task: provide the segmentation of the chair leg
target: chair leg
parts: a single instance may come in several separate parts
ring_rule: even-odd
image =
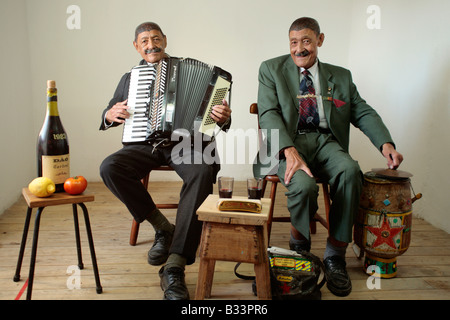
[[[327,183],[322,183],[323,192],[324,196],[324,200],[326,217],[327,224],[326,228],[329,229],[329,216],[331,203],[329,191]]]
[[[310,233],[312,234],[316,234],[317,230],[317,226],[316,222],[315,217],[310,221]]]
[[[268,233],[267,239],[268,237],[267,242],[270,243],[270,238],[272,223],[273,219],[274,207],[276,195],[277,188],[277,184],[276,182],[272,182],[270,194],[271,204],[269,210],[269,214],[267,224],[267,235]]]
[[[133,219],[132,224],[131,232],[130,235],[130,239],[129,243],[131,246],[135,246],[136,245],[139,232],[139,228],[140,224]]]
[[[263,180],[261,193],[261,197],[264,198],[265,191],[267,184],[267,180]]]
[[[136,245],[139,232],[139,228],[140,224],[138,223],[133,219],[130,234],[130,238],[129,243],[131,246],[135,246]],[[149,178],[150,174],[147,174],[142,180],[141,178],[141,182],[146,190],[147,188],[148,190],[148,186]]]

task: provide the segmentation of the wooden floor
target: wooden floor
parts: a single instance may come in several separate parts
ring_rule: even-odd
[[[45,208],[42,216],[33,293],[33,299],[52,300],[113,300],[144,299],[157,300],[162,299],[158,273],[160,267],[147,264],[147,252],[152,245],[154,233],[152,228],[146,222],[142,225],[137,247],[128,245],[131,217],[123,205],[100,183],[90,183],[87,192],[95,194],[95,201],[86,204],[89,209],[103,292],[97,295],[82,214],[80,214],[80,225],[85,268],[81,272],[81,287],[70,290],[67,285],[75,285],[72,266],[77,264],[73,220],[70,205]],[[351,247],[347,250],[348,271],[352,280],[353,290],[347,298],[339,298],[330,293],[325,286],[322,290],[322,298],[326,300],[341,299],[346,300],[405,299],[446,300],[450,299],[450,235],[419,219],[413,219],[411,246],[407,252],[398,258],[398,274],[396,278],[381,280],[379,289],[370,290],[367,285],[368,276],[362,271],[362,261],[357,259]],[[27,278],[34,217],[31,225],[21,274],[22,278],[20,282],[13,282],[15,269],[26,211],[26,202],[22,198],[0,217],[0,300],[14,300],[19,294]],[[212,291],[212,299],[222,299],[231,300],[238,299],[255,300],[251,288],[251,281],[240,280],[233,274],[234,262],[217,262]],[[149,188],[155,198],[162,202],[176,201],[180,186],[180,182],[151,182]],[[271,238],[271,245],[287,248],[289,236],[289,223],[274,223]],[[321,258],[323,255],[327,233],[322,226],[318,225],[318,232],[312,238],[312,252]],[[197,262],[186,268],[186,280],[191,296],[194,297],[198,266]],[[283,187],[280,187],[276,209],[277,214],[287,214]],[[244,184],[238,182],[235,195],[245,195]],[[239,269],[243,273],[252,274],[252,265],[245,264]],[[170,220],[174,221],[175,214],[174,210],[164,210]],[[24,299],[25,293],[19,298]]]

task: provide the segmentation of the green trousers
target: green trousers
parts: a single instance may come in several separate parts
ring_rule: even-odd
[[[331,134],[313,133],[298,134],[294,141],[295,147],[312,172],[314,176],[322,179],[328,182],[330,186],[330,195],[332,202],[329,217],[329,232],[331,236],[340,241],[350,243],[352,239],[352,229],[358,209],[363,178],[361,170],[358,164],[339,144]],[[293,226],[304,236],[309,240],[309,225],[318,208],[317,200],[319,189],[314,178],[309,177],[304,171],[300,170],[295,173],[287,186],[284,180],[284,176],[286,168],[286,159],[280,161],[277,174],[287,189],[287,204]]]

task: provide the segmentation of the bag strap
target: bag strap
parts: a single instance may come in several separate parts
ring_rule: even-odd
[[[244,280],[254,280],[257,278],[254,276],[243,275],[237,272],[238,267],[241,265],[241,262],[239,262],[235,265],[234,272],[234,273],[236,276],[237,277]]]
[[[325,271],[325,267],[322,261],[316,256],[306,251],[302,251],[301,254],[306,257],[312,260],[318,265],[319,265],[323,273],[323,277],[319,284],[318,285],[318,289],[321,289],[325,283],[326,282]]]

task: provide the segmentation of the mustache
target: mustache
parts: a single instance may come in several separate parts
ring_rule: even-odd
[[[145,54],[158,53],[162,51],[162,49],[158,47],[157,48],[149,49],[145,50]]]
[[[294,54],[296,55],[294,56],[303,57],[308,56],[310,53],[307,49],[303,50],[302,52]]]

